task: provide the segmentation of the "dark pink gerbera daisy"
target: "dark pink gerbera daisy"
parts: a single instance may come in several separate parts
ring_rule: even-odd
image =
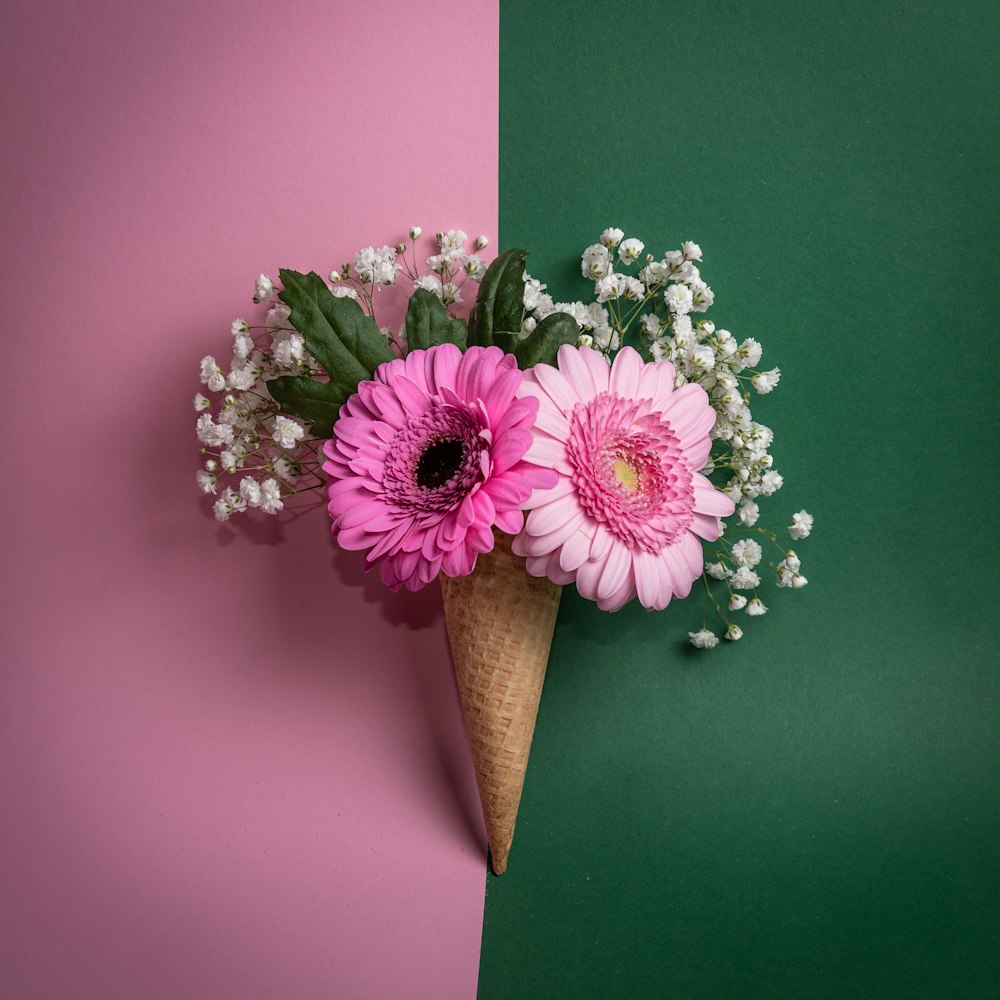
[[[463,354],[454,344],[444,344],[380,365],[372,381],[364,382],[342,408],[326,446],[329,508],[337,543],[349,550],[368,550],[364,568],[379,564],[382,581],[393,590],[403,586],[415,591],[443,572],[450,577],[471,574],[478,555],[493,549],[493,525],[513,535],[523,527],[522,506],[534,490],[553,486],[556,474],[523,459],[532,442],[531,428],[538,408],[537,399],[516,397],[523,376],[513,357],[496,348],[471,347]]]

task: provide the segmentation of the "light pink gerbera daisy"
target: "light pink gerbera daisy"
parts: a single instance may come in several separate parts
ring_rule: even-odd
[[[419,589],[443,571],[449,577],[471,574],[478,555],[494,548],[493,525],[510,534],[520,530],[525,518],[520,508],[535,489],[553,485],[555,474],[524,460],[538,403],[533,397],[516,398],[522,375],[513,357],[496,348],[471,347],[463,355],[455,345],[445,343],[380,365],[372,381],[362,382],[341,409],[330,440],[324,444],[330,513],[337,542],[347,550],[367,550],[365,569],[379,563],[381,580],[392,589]]]
[[[564,345],[558,352],[558,369],[541,363],[526,374],[518,394],[539,400],[534,443],[525,458],[555,470],[560,479],[554,487],[534,492],[529,502],[530,512],[513,550],[527,558],[528,572],[563,584],[575,582],[579,593],[605,610],[616,611],[635,596],[648,609],[664,609],[673,596],[686,597],[703,567],[701,539],[714,541],[720,536],[719,518],[733,513],[734,503],[699,472],[708,460],[715,414],[705,390],[693,383],[674,389],[675,370],[668,361],[643,364],[639,354],[629,346],[619,351],[612,366],[595,350]]]

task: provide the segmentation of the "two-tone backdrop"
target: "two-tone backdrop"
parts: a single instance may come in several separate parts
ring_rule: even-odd
[[[989,513],[998,482],[992,380],[997,363],[997,12],[990,2],[866,4],[530,4],[522,0],[451,5],[180,2],[146,8],[111,1],[6,5],[2,16],[3,286],[6,291],[0,710],[0,995],[22,998],[583,998],[986,1000],[1000,996],[1000,679],[995,648],[997,538]],[[247,533],[217,527],[196,491],[192,398],[203,353],[226,353],[230,320],[249,308],[255,276],[283,265],[329,271],[364,243],[396,242],[411,224],[489,234],[492,246],[530,249],[529,267],[561,299],[585,294],[577,255],[610,224],[661,252],[691,238],[702,245],[716,323],[759,341],[784,378],[755,414],[778,430],[773,452],[786,484],[776,506],[815,514],[816,533],[801,546],[810,586],[780,598],[739,643],[701,654],[684,645],[698,610],[603,615],[569,590],[563,600],[509,872],[487,878],[484,837],[435,593],[390,598],[329,540],[322,512]]]

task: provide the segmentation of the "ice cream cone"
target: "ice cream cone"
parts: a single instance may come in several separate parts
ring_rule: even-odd
[[[478,558],[476,570],[469,577],[441,578],[445,619],[486,826],[493,870],[499,876],[506,870],[562,587],[546,579],[529,576],[522,559],[511,553],[510,537],[497,531],[495,550]]]

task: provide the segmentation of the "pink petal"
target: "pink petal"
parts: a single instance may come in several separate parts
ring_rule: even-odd
[[[692,483],[694,490],[694,509],[697,513],[713,515],[719,517],[728,517],[734,513],[735,505],[732,499],[727,495],[716,489],[706,477],[699,473],[694,473],[692,477]]]
[[[602,601],[619,591],[631,573],[632,561],[630,550],[625,544],[619,542],[611,547],[607,557],[597,590],[598,601]]]
[[[511,368],[498,374],[482,398],[492,425],[498,423],[504,414],[506,409],[514,398],[516,390],[520,383],[523,374],[516,368]]]
[[[689,467],[696,470],[704,467],[708,461],[713,443],[710,434],[705,434],[700,441],[692,442],[687,448],[683,450],[683,454],[688,463]]]
[[[425,376],[429,390],[437,393],[441,387],[454,385],[462,353],[455,344],[446,343],[426,353],[425,366]]]
[[[574,516],[561,523],[552,531],[546,534],[536,536],[526,530],[524,546],[527,554],[540,555],[559,549],[571,535],[586,524],[587,518],[583,510],[578,510]],[[526,524],[530,524],[530,514]]]
[[[493,501],[497,511],[513,509],[518,509],[521,503],[525,501],[530,494],[530,490],[518,489],[515,481],[499,477],[492,477],[483,487],[483,492],[489,495]]]
[[[373,436],[373,425],[371,420],[355,417],[340,417],[334,426],[334,439],[359,447],[369,442]]]
[[[555,470],[542,467],[526,461],[522,461],[511,467],[504,475],[515,472],[524,477],[534,490],[552,490],[558,483],[561,477]]]
[[[564,441],[568,439],[570,432],[570,424],[566,416],[558,410],[547,396],[540,404],[534,422],[535,429],[546,433],[559,440]]]
[[[604,355],[598,351],[588,347],[580,348],[579,353],[589,370],[594,386],[595,392],[599,394],[608,391],[610,380],[611,368]],[[633,349],[627,347],[622,350],[635,353]]]
[[[607,560],[590,562],[586,560],[577,570],[575,583],[579,592],[585,599],[596,601],[599,583],[604,571]]]
[[[639,398],[640,379],[643,367],[641,357],[635,350],[628,348],[623,348],[618,353],[612,365],[609,386],[610,390],[625,398],[631,399]]]
[[[664,547],[660,555],[668,570],[670,587],[677,597],[682,599],[687,597],[690,593],[696,574],[692,574],[680,549],[680,542]],[[657,604],[665,606],[663,592],[658,595]],[[689,535],[685,531],[683,537]]]
[[[405,359],[401,358],[381,364],[375,372],[375,381],[384,385],[390,384],[396,378],[404,374],[406,369],[405,363]]]
[[[543,364],[536,364],[532,370],[539,384],[544,390],[559,411],[565,413],[571,412],[575,404],[581,401],[580,397],[563,374],[553,367]]]
[[[504,440],[492,448],[490,453],[493,465],[493,474],[498,475],[511,468],[520,462],[526,451],[524,443],[516,439],[510,439],[505,436]]]
[[[404,427],[407,422],[407,416],[400,402],[393,391],[384,385],[375,385],[371,392],[372,402],[384,420],[392,426],[398,429]]]
[[[706,541],[713,542],[719,538],[720,532],[720,524],[718,518],[695,512],[693,518],[690,528],[696,535]]]
[[[527,520],[527,529],[533,535],[544,535],[554,531],[581,512],[578,502],[575,495],[567,495],[529,512]]]
[[[494,434],[498,436],[515,427],[522,426],[529,430],[534,423],[538,410],[538,400],[535,396],[525,398],[519,398],[511,402],[502,416],[492,427]]]
[[[709,403],[707,393],[697,384],[689,383],[674,391],[662,412],[683,445],[690,439],[691,431],[707,418],[711,418],[708,428],[701,433],[708,434],[715,419],[715,412]]]
[[[475,519],[475,511],[474,502],[472,496],[468,495],[464,499],[458,511],[457,522],[458,527],[467,529],[471,526]]]
[[[593,560],[603,560],[615,542],[615,536],[602,524],[597,524],[595,532],[593,536],[589,558]]]
[[[547,577],[557,583],[568,582],[563,579],[556,578],[565,576],[556,568],[556,576],[553,576],[549,568],[549,555],[539,557],[528,557],[525,564],[527,572],[533,576],[541,578]]]
[[[664,373],[661,366],[670,362],[655,362],[643,366],[640,376],[640,382],[638,398],[657,400],[656,408],[660,410],[665,402],[662,377]]]
[[[421,415],[429,408],[430,402],[427,392],[414,382],[405,376],[401,376],[393,381],[392,388],[404,409],[411,416]]]
[[[659,556],[640,549],[633,553],[633,570],[638,599],[644,608],[651,609],[655,607],[660,584],[661,573]]]
[[[565,585],[573,582],[576,576],[575,572],[566,572],[562,570],[559,564],[559,552],[552,552],[548,558],[544,576],[545,575],[553,582],[560,585]]]
[[[570,493],[575,492],[576,488],[572,481],[569,477],[559,477],[556,483],[551,487],[540,489],[535,489],[526,505],[527,509],[541,506]]]
[[[527,461],[544,468],[554,469],[566,475],[571,474],[571,468],[569,464],[565,445],[561,442],[541,434],[537,434],[525,457]]]
[[[590,367],[583,359],[583,353],[592,349],[586,348],[576,348],[570,345],[563,345],[558,351],[559,370],[574,388],[581,399],[592,399],[600,391],[595,383]]]
[[[368,533],[362,525],[358,525],[341,529],[335,525],[334,529],[338,545],[345,549],[353,551],[368,549],[378,537]]]
[[[441,567],[446,576],[456,577],[469,575],[473,569],[476,553],[464,547],[460,547],[449,552],[443,553]]]
[[[511,544],[512,552],[516,555],[522,558],[528,556],[526,544],[530,537],[522,528],[513,540]]]
[[[416,385],[422,392],[427,393],[429,388],[427,384],[425,373],[426,365],[426,358],[429,351],[420,349],[409,352],[404,359],[406,377]]]
[[[484,490],[480,490],[474,494],[470,494],[473,500],[473,504],[476,514],[476,523],[482,525],[492,525],[496,515],[496,508],[490,495]]]
[[[512,535],[521,531],[524,523],[524,515],[522,511],[516,508],[507,510],[498,510],[495,523],[500,530],[504,532]]]
[[[559,552],[559,565],[562,570],[569,573],[578,570],[581,565],[587,561],[591,547],[591,538],[585,531],[582,526],[576,530],[563,542]]]
[[[494,537],[490,525],[482,524],[477,523],[471,526],[468,536],[469,543],[475,551],[485,554],[493,549],[494,545]]]
[[[636,596],[635,584],[631,568],[630,568],[618,589],[607,597],[598,600],[598,606],[600,610],[613,613],[619,610]]]
[[[704,566],[704,556],[701,544],[695,535],[689,532],[684,532],[679,541],[679,546],[686,563],[692,581],[702,574]]]

